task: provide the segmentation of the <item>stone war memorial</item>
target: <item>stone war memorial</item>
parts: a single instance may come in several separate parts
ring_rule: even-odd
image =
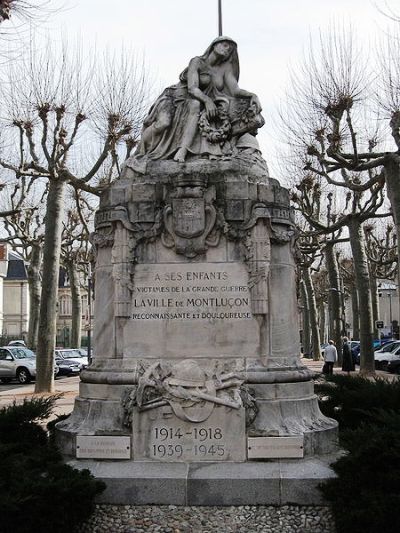
[[[270,176],[256,139],[257,130],[265,124],[257,95],[239,87],[238,45],[229,37],[219,37],[200,55],[191,59],[175,85],[166,88],[153,104],[145,120],[138,150],[127,160],[119,178],[101,198],[93,240],[96,250],[94,359],[82,373],[79,393],[71,416],[57,425],[57,440],[66,458],[75,466],[88,469],[108,485],[99,501],[126,504],[222,505],[251,504],[320,503],[318,483],[333,475],[328,465],[337,447],[337,423],[320,413],[311,375],[300,359],[294,242],[295,232],[288,191]]]

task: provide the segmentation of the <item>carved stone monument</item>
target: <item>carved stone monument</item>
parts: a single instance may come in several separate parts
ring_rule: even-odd
[[[336,451],[336,422],[321,415],[309,372],[300,362],[293,241],[295,233],[288,192],[270,177],[255,136],[264,122],[257,96],[238,87],[239,67],[236,42],[224,36],[211,43],[203,55],[192,59],[175,86],[166,88],[150,109],[136,154],[127,161],[119,178],[102,197],[92,242],[96,248],[94,361],[81,375],[80,391],[71,417],[58,424],[58,440],[65,454],[107,481],[109,488],[105,500],[120,503],[279,503],[296,500],[289,487],[285,497],[283,479],[298,478],[290,469],[294,458],[303,458],[303,471],[309,459]],[[227,479],[235,479],[240,485],[217,489]],[[254,494],[259,482],[261,493]]]

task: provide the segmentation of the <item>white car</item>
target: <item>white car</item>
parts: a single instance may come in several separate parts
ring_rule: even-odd
[[[56,349],[55,352],[56,357],[59,357],[63,359],[67,359],[71,361],[77,362],[80,366],[81,370],[82,369],[89,365],[88,364],[88,360],[87,356],[82,356],[79,349],[74,349],[70,348],[72,349]]]
[[[399,359],[400,355],[400,341],[390,345],[382,347],[382,349],[378,350],[374,353],[375,365],[375,369],[387,370],[388,362],[390,361]]]
[[[8,346],[17,346],[26,347],[26,344],[24,340],[13,340],[8,343]]]
[[[30,350],[28,348],[15,346],[7,346],[5,347],[0,347],[0,379],[2,383],[7,383],[16,378],[21,384],[26,384],[36,377],[36,355]],[[57,375],[59,369],[57,365],[54,366],[54,374]]]

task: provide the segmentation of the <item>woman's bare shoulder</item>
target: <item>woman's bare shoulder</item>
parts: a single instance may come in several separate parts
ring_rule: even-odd
[[[195,57],[191,59],[189,63],[189,67],[193,67],[194,68],[199,67],[202,63],[203,61],[201,57],[197,56],[195,56]]]

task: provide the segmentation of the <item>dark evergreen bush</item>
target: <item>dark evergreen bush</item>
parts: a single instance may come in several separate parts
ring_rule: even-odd
[[[375,410],[374,415],[375,424],[362,423],[357,429],[344,431],[341,439],[343,446],[350,452],[339,460],[332,466],[338,477],[330,480],[321,486],[321,490],[331,504],[338,533],[398,533],[400,528],[400,415],[398,411]]]
[[[370,379],[358,376],[354,377],[345,375],[334,375],[332,376],[327,376],[326,381],[315,385],[315,389],[319,397],[321,410],[325,415],[336,419],[339,423],[339,430],[355,428],[359,427],[362,422],[372,422],[377,409],[391,410],[400,412],[400,380],[390,381],[382,378]]]
[[[51,533],[71,533],[75,527],[90,516],[94,507],[94,497],[105,489],[104,483],[95,480],[87,470],[80,471],[63,464],[61,456],[41,424],[51,413],[57,396],[48,398],[37,398],[25,401],[20,405],[15,404],[0,409],[0,531],[6,533],[38,533],[44,531]]]

